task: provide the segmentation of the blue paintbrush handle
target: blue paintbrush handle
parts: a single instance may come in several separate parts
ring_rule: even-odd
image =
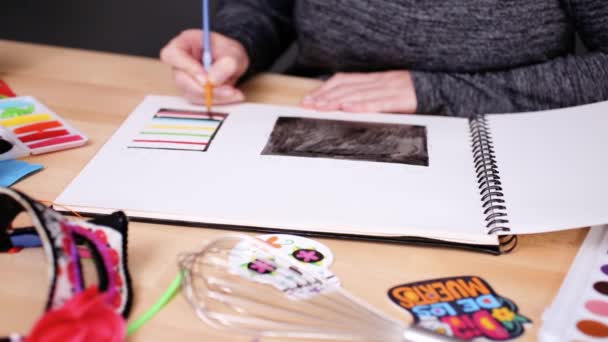
[[[210,33],[210,27],[209,0],[203,0],[202,6],[203,36],[203,52],[202,61],[204,68],[208,71],[211,65],[212,60],[211,56],[210,37],[209,39]]]

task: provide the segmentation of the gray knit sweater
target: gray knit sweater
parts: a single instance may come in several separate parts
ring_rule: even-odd
[[[515,112],[571,106],[608,99],[608,0],[223,0],[214,22],[214,30],[236,39],[244,45],[251,60],[250,74],[267,69],[294,40],[300,49],[292,72],[314,76],[337,72],[389,70],[402,69],[411,71],[418,100],[418,113],[464,116],[479,113]],[[575,32],[579,33],[589,53],[574,55]]]

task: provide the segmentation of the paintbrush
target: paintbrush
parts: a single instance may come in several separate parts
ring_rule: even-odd
[[[209,5],[208,0],[203,0],[202,4],[203,40],[203,46],[202,63],[204,68],[207,75],[207,80],[204,86],[205,105],[208,113],[212,112],[211,111],[211,106],[213,101],[212,97],[212,93],[213,87],[209,79],[209,71],[211,66],[212,58],[211,53],[210,34],[210,30]]]

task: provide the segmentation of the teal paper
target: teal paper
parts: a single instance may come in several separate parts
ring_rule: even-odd
[[[28,175],[37,171],[38,171],[44,167],[38,164],[31,164],[23,161],[15,160],[4,160],[0,162],[0,186],[5,187],[9,187]]]

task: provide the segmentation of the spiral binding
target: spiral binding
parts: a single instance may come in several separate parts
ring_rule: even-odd
[[[495,156],[495,153],[487,121],[484,115],[473,117],[469,119],[472,141],[472,149],[474,160],[474,166],[479,187],[482,205],[486,223],[486,228],[488,228],[488,234],[492,234],[500,232],[510,232],[511,230],[508,226],[509,222],[507,215],[502,185]],[[501,251],[506,254],[512,250],[517,242],[516,236],[506,236],[500,238],[501,247],[506,248]]]

